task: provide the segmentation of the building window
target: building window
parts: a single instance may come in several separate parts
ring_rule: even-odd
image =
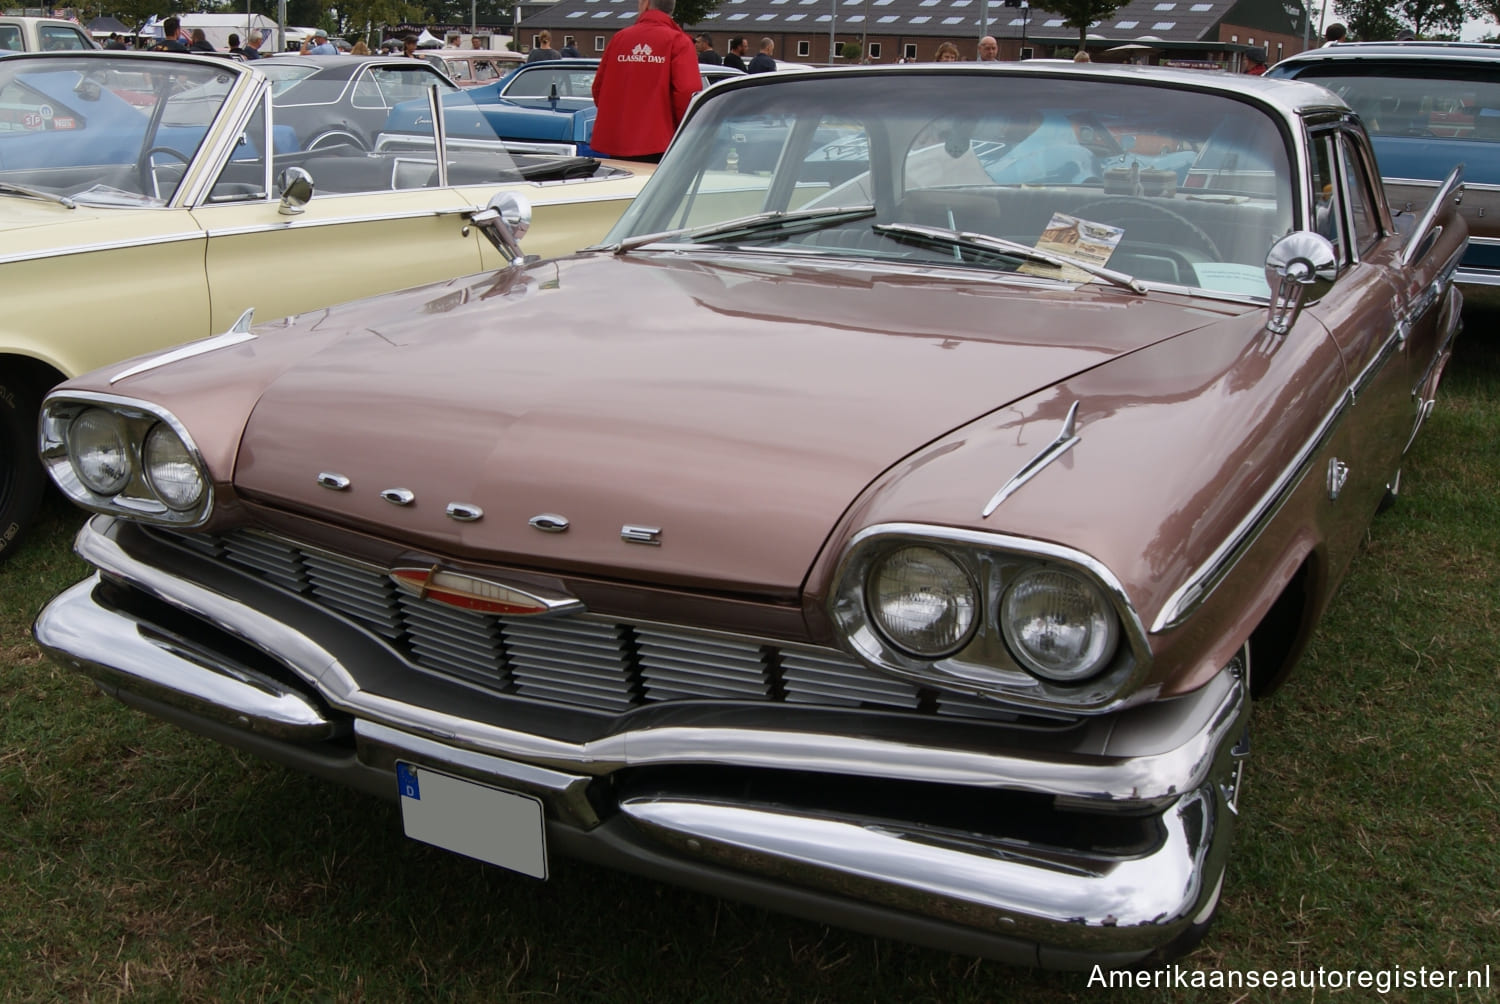
[[[903,57],[908,61],[915,61],[917,58],[917,45],[913,43],[905,43],[903,51]]]
[[[797,55],[800,57],[806,57],[810,55],[810,42],[807,40],[798,40],[797,45]]]
[[[606,47],[606,40],[605,36],[594,36],[594,51],[602,53]]]
[[[869,45],[869,56],[872,60],[881,58],[881,44],[878,42],[871,42]]]
[[[575,47],[575,38],[571,35],[563,35],[563,43],[564,47]]]

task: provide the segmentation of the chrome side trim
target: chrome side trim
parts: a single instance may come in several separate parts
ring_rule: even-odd
[[[137,239],[74,245],[9,254],[0,254],[0,265],[13,263],[82,254],[125,250],[191,241],[202,241],[206,237],[204,232],[195,230],[161,235],[146,239]]]
[[[160,353],[134,366],[126,368],[110,377],[109,381],[111,385],[128,377],[152,370],[171,363],[253,340],[257,337],[250,330],[255,308],[248,308],[225,333],[187,343],[175,349]]]
[[[362,223],[382,223],[414,219],[454,217],[465,217],[475,211],[472,207],[417,210],[404,212],[346,216],[314,219],[301,218],[291,219],[279,216],[267,223],[234,227],[211,228],[196,237],[218,238],[269,232],[282,232],[290,229],[341,226]],[[327,200],[346,196],[334,195],[321,195],[317,197],[317,204],[326,205]],[[362,197],[371,193],[353,193],[350,197]],[[267,203],[267,207],[273,207],[275,203]]]
[[[1069,409],[1060,431],[1054,441],[1023,466],[989,501],[980,513],[982,518],[988,518],[1003,501],[1039,473],[1049,464],[1060,457],[1080,441],[1081,437],[1076,434],[1076,417],[1080,403],[1076,400]]]
[[[1108,730],[1080,733],[1081,746],[1063,753],[1038,748],[1032,730],[996,728],[996,741],[982,749],[951,748],[837,733],[797,732],[766,728],[671,725],[630,730],[575,744],[409,704],[362,688],[339,654],[270,612],[133,558],[116,540],[119,520],[96,516],[80,530],[74,550],[102,572],[237,637],[281,663],[335,711],[471,751],[594,776],[643,765],[711,764],[798,770],[1041,793],[1095,808],[1160,808],[1206,783],[1221,749],[1241,733],[1248,703],[1242,679],[1231,667],[1195,693],[1118,712]],[[98,666],[128,678],[116,681],[122,691],[149,691],[165,704],[175,692],[191,703],[203,667],[156,641],[151,626],[127,612],[109,608],[87,588],[72,594],[68,618],[41,617],[35,632],[38,643],[51,654],[91,675]],[[389,652],[367,636],[333,625],[353,662]],[[221,699],[243,719],[240,726],[253,731],[258,703],[240,703],[250,692],[238,689]]]
[[[1150,629],[1153,634],[1176,627],[1211,594],[1279,511],[1311,468],[1318,452],[1330,441],[1337,426],[1354,402],[1353,392],[1351,388],[1340,395],[1338,401],[1324,417],[1317,431],[1304,445],[1294,460],[1260,498],[1236,527],[1214,551],[1167,599]]]

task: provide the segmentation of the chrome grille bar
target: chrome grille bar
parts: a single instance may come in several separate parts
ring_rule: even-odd
[[[151,533],[209,559],[224,561],[353,620],[381,636],[415,666],[498,692],[563,706],[615,714],[647,703],[675,700],[764,701],[814,706],[896,710],[976,719],[1007,720],[1017,716],[979,697],[931,691],[878,673],[840,651],[654,624],[621,624],[587,615],[535,619],[496,617],[426,600],[398,590],[382,567],[318,550],[306,549],[264,532],[242,530],[219,536],[182,534],[156,528]]]

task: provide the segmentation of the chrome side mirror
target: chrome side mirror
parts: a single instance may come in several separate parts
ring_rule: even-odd
[[[283,215],[296,215],[302,213],[313,195],[315,188],[314,180],[308,171],[298,166],[291,166],[282,171],[278,178],[278,185],[282,193],[278,212]]]
[[[1281,335],[1289,330],[1303,306],[1320,299],[1328,292],[1337,276],[1337,252],[1329,239],[1310,231],[1299,231],[1285,236],[1278,240],[1269,251],[1265,265],[1267,281],[1271,289],[1271,300],[1266,328],[1274,334]]]
[[[502,191],[493,196],[485,209],[474,213],[470,219],[501,253],[507,257],[509,265],[523,264],[526,257],[519,244],[529,229],[532,216],[532,206],[524,196],[512,191]]]

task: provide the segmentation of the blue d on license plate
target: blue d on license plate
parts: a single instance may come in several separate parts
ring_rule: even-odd
[[[407,837],[540,879],[547,879],[547,860],[542,802],[535,798],[486,786],[413,764],[397,762],[397,778],[405,832]]]

